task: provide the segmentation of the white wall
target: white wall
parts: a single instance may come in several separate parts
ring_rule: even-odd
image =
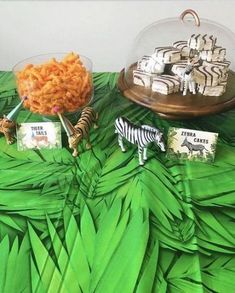
[[[177,0],[175,1],[14,1],[0,1],[0,70],[11,70],[12,66],[19,61],[30,56],[50,52],[59,52],[76,51],[89,57],[93,60],[95,71],[119,71],[125,65],[128,52],[133,40],[140,30],[149,24],[162,18],[178,16],[182,11],[188,8],[195,9],[201,17],[212,19],[221,23],[228,27],[235,32],[235,2],[227,0],[220,1],[214,0],[181,1]]]

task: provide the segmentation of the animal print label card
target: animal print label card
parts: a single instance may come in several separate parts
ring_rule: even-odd
[[[168,139],[167,154],[168,158],[185,159],[197,161],[208,162],[212,162],[214,161],[216,145],[218,136],[218,133],[207,132],[189,129],[177,128],[170,128],[168,132]]]
[[[41,149],[45,148],[47,149],[58,148],[62,148],[61,139],[61,126],[60,122],[37,122],[35,123],[23,123],[18,127],[17,132],[17,149],[20,151],[30,149]]]

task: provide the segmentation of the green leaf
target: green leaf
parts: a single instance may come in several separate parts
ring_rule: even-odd
[[[146,265],[145,271],[144,271],[140,280],[136,291],[137,293],[148,292],[152,292],[153,282],[154,284],[155,275],[157,267],[158,258],[159,248],[159,244],[160,243],[156,242],[151,255]]]
[[[0,292],[3,292],[4,288],[5,280],[7,271],[6,269],[8,260],[9,252],[9,240],[7,236],[5,236],[3,240],[0,243],[1,260],[0,271]]]
[[[94,225],[93,220],[89,211],[87,207],[85,205],[83,212],[81,220],[81,236],[85,249],[87,256],[88,261],[91,267],[93,261],[94,255],[94,246],[96,233]]]
[[[106,270],[108,265],[118,246],[121,240],[126,229],[127,223],[129,215],[127,211],[120,220],[121,206],[121,201],[117,200],[112,206],[109,211],[106,212],[102,219],[100,223],[100,228],[97,233],[95,248],[95,253],[94,260],[92,268],[91,283],[91,291],[94,291],[99,281]]]
[[[38,272],[40,276],[40,280],[44,285],[45,289],[49,292],[56,292],[60,290],[65,290],[63,283],[62,277],[58,269],[51,258],[49,253],[41,242],[37,235],[29,223],[29,231],[30,239],[37,267]]]
[[[7,236],[5,236],[0,243],[0,253],[1,257],[0,268],[0,292],[30,292],[30,270],[29,245],[27,233],[19,246],[18,236],[15,239],[11,245]]]
[[[148,226],[147,222],[143,222],[143,215],[140,210],[131,220],[129,225],[123,238],[116,252],[113,256],[106,271],[103,276],[97,287],[96,292],[133,292],[135,285],[143,259],[145,253],[148,237]],[[142,239],[142,242],[138,241],[138,239]]]
[[[76,275],[73,268],[70,263],[68,254],[67,253],[56,231],[49,218],[47,216],[47,219],[48,227],[53,247],[59,268],[65,287],[70,288],[68,287],[73,287],[76,292],[80,292],[80,288],[77,279]]]
[[[81,288],[83,292],[87,292],[89,288],[90,273],[90,269],[85,249],[81,236],[81,234],[79,230],[76,222],[69,209],[66,209],[66,211],[64,219],[66,231],[65,237],[66,245],[69,257],[69,261],[77,277],[77,279]]]

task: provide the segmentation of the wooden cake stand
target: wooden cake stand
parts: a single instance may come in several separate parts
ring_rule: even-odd
[[[180,92],[174,94],[164,95],[151,91],[151,89],[136,85],[133,82],[133,75],[132,71],[136,68],[136,64],[133,64],[125,74],[124,68],[121,72],[118,81],[118,87],[124,96],[133,101],[152,110],[162,117],[168,119],[174,120],[191,119],[197,117],[209,115],[226,111],[235,107],[235,73],[229,70],[229,74],[226,92],[224,95],[218,97],[214,96],[204,96],[199,93],[195,95],[191,94],[184,96]]]

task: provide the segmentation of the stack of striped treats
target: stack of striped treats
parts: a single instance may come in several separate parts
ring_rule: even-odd
[[[221,96],[226,90],[227,81],[230,62],[225,59],[226,53],[226,49],[216,45],[217,39],[213,36],[197,34],[199,35],[193,34],[188,41],[175,41],[171,47],[157,47],[152,55],[148,55],[144,56],[138,61],[136,70],[133,70],[133,82],[137,85],[152,89],[152,91],[166,95],[178,92],[182,89],[183,78],[186,67],[190,64],[193,66],[191,76],[196,85],[197,92],[206,96]]]

